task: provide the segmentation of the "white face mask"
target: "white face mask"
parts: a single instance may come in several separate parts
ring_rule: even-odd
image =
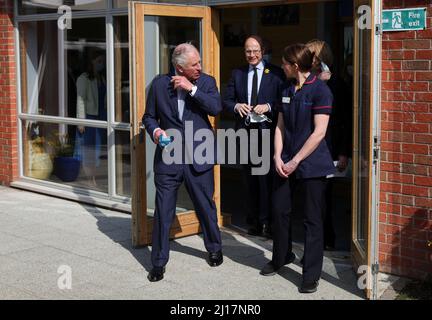
[[[347,67],[347,71],[348,75],[353,76],[353,67],[354,66],[350,65],[348,66]]]

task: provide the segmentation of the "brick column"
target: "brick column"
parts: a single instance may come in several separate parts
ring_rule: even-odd
[[[18,176],[18,160],[17,137],[17,124],[16,73],[13,22],[13,0],[0,0],[0,184],[7,185]]]
[[[417,278],[422,278],[432,271],[432,123],[432,5],[430,0],[384,0],[384,9],[419,7],[427,7],[427,31],[384,32],[382,44],[382,74],[381,135],[382,139],[379,225],[379,258],[382,271]]]

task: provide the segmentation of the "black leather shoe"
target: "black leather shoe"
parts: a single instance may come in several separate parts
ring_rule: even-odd
[[[266,276],[271,276],[276,274],[279,269],[278,267],[277,270],[274,266],[272,261],[269,261],[260,272],[261,275]]]
[[[153,268],[149,273],[147,277],[150,282],[156,282],[162,280],[164,276],[165,271],[165,267],[153,267]]]
[[[318,281],[306,282],[304,280],[298,290],[301,293],[313,293],[317,291],[318,283]]]
[[[261,275],[266,276],[271,276],[276,274],[280,268],[275,268],[272,261],[270,261],[270,262],[266,264],[262,270],[260,272]],[[291,254],[288,260],[286,260],[284,265],[287,265],[293,262],[294,262],[296,257],[294,253],[291,253]]]
[[[209,253],[209,256],[208,263],[211,267],[215,267],[221,265],[223,262],[223,256],[222,251],[217,251],[219,252]]]

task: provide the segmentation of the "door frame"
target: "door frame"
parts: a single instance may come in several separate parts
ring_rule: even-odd
[[[218,11],[206,6],[192,6],[169,4],[150,4],[133,1],[129,4],[129,23],[130,60],[131,90],[130,94],[131,104],[131,142],[132,218],[132,244],[136,247],[150,244],[153,224],[153,218],[147,216],[146,164],[145,131],[142,125],[141,120],[145,110],[146,89],[145,68],[144,15],[201,18],[202,46],[202,59],[205,72],[213,76],[218,86],[220,82],[219,67],[220,60],[219,51],[219,16]],[[176,220],[171,227],[170,236],[174,238],[197,234],[201,231],[198,219],[194,210],[190,210],[178,215]],[[219,226],[231,223],[229,217],[221,216],[220,201],[220,165],[215,165],[214,170],[214,200],[216,204],[218,221]],[[211,125],[216,129],[218,122],[218,117],[209,117]]]
[[[352,189],[352,231],[351,252],[354,268],[360,277],[366,277],[366,283],[365,294],[368,299],[377,299],[377,279],[379,266],[378,261],[378,232],[379,178],[380,122],[381,76],[381,32],[380,28],[381,22],[381,0],[353,0],[354,18],[354,75],[359,75],[359,55],[358,46],[359,28],[357,22],[359,17],[357,11],[358,5],[369,5],[371,9],[371,27],[370,51],[369,55],[370,59],[370,70],[371,80],[369,98],[369,141],[364,142],[369,144],[368,165],[368,194],[366,224],[366,237],[367,243],[364,251],[357,239],[357,222],[359,213],[357,204],[358,198],[358,179],[359,165],[358,160],[359,148],[359,139],[358,128],[359,108],[358,104],[359,92],[359,80],[357,76],[354,76],[353,115],[353,166]],[[360,266],[366,266],[365,270]]]

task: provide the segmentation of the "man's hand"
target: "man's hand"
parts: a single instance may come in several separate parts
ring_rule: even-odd
[[[157,129],[154,133],[154,140],[155,144],[159,144],[159,140],[161,135],[167,136],[164,130],[160,129]]]
[[[248,113],[251,112],[252,108],[248,105],[243,103],[237,103],[235,107],[235,108],[241,117],[243,118],[243,116],[247,116]]]
[[[173,76],[171,79],[171,83],[173,83],[174,89],[180,88],[188,92],[190,92],[192,89],[193,85],[186,77],[182,76]]]
[[[288,176],[294,172],[298,166],[298,162],[293,159],[292,158],[289,162],[285,163],[282,167],[283,172]]]
[[[275,165],[275,168],[280,177],[284,178],[288,178],[288,175],[284,172],[283,167],[284,164],[280,156],[278,157],[275,156],[274,161]]]
[[[85,127],[83,126],[78,126],[78,129],[81,135],[82,134],[85,132]]]
[[[253,109],[253,111],[257,114],[263,114],[270,111],[270,109],[268,105],[269,104],[260,104],[256,106]]]

